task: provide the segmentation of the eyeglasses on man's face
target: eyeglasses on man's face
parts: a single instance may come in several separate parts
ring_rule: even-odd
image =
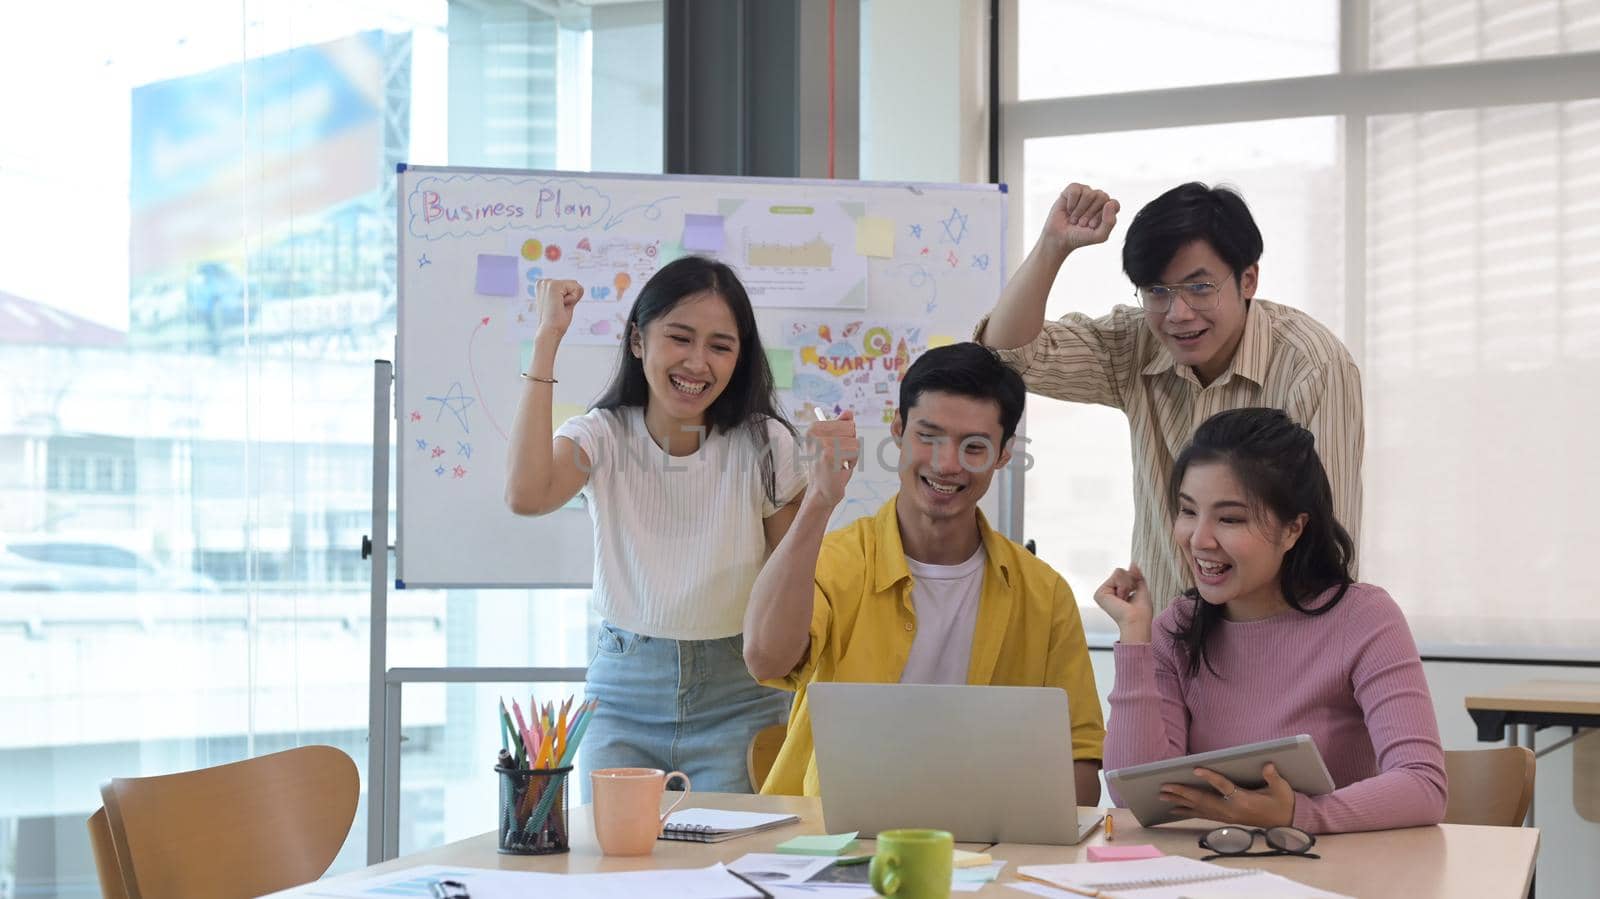
[[[1315,837],[1297,828],[1282,826],[1264,829],[1233,826],[1225,826],[1210,831],[1199,839],[1198,845],[1214,853],[1201,860],[1224,857],[1292,855],[1315,859],[1320,857],[1310,851],[1316,842]],[[1269,851],[1251,852],[1257,837],[1263,838],[1269,847]]]
[[[1181,296],[1185,304],[1192,310],[1198,312],[1208,311],[1216,306],[1221,292],[1222,284],[1206,281],[1198,281],[1177,284],[1144,286],[1136,289],[1136,295],[1142,307],[1148,312],[1164,316],[1170,310],[1175,299]]]

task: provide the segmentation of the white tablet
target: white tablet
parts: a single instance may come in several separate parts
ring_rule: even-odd
[[[1280,775],[1299,793],[1318,795],[1333,792],[1334,785],[1314,741],[1306,734],[1189,755],[1173,759],[1107,771],[1106,779],[1122,804],[1131,810],[1140,824],[1147,827],[1180,819],[1172,810],[1172,804],[1159,797],[1161,785],[1171,783],[1210,788],[1208,783],[1192,772],[1197,767],[1210,769],[1226,777],[1243,789],[1258,789],[1266,784],[1260,774],[1265,763],[1274,763]]]

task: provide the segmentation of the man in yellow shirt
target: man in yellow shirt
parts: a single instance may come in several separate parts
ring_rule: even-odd
[[[1072,748],[1078,804],[1097,805],[1104,726],[1076,601],[1063,578],[1020,546],[991,530],[977,506],[997,470],[1010,462],[1009,444],[1022,413],[1026,392],[1023,381],[987,348],[965,343],[929,350],[904,374],[892,434],[900,449],[900,492],[876,514],[825,536],[827,523],[862,455],[852,415],[811,425],[812,479],[793,523],[755,581],[744,624],[745,662],[758,681],[796,691],[784,744],[761,790],[765,794],[819,794],[806,688],[815,681],[942,683],[1060,687],[1068,693],[1072,732],[1060,738]]]

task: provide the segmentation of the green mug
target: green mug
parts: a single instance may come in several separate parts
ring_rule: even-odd
[[[880,832],[876,838],[876,851],[870,865],[870,883],[876,894],[903,899],[948,899],[951,893],[954,843],[951,832],[922,829],[899,829]]]

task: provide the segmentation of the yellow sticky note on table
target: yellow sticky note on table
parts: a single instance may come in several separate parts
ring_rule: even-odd
[[[866,216],[857,220],[856,235],[856,251],[859,255],[883,258],[892,257],[894,252],[894,222],[886,218]]]
[[[988,865],[992,863],[992,858],[989,854],[973,852],[959,849],[954,849],[953,867],[957,869]]]
[[[783,390],[792,388],[794,379],[794,355],[792,351],[787,349],[766,349],[766,355],[776,389]]]
[[[947,335],[934,335],[929,337],[928,344],[929,349],[952,345],[958,341],[955,337]]]
[[[558,428],[569,419],[585,414],[585,408],[581,405],[566,403],[553,403],[552,408],[552,428]]]

